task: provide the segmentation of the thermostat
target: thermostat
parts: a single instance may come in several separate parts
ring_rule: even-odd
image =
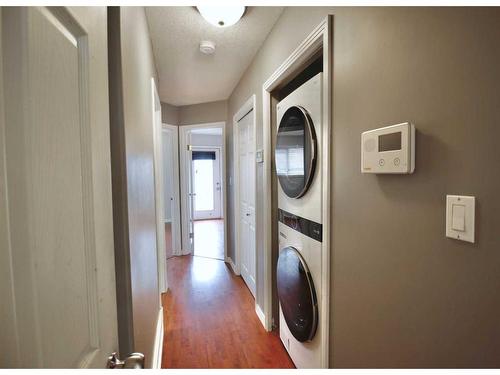
[[[361,173],[377,173],[381,174],[385,173],[394,174],[410,174],[414,172],[415,166],[415,128],[413,124],[407,122],[363,132],[361,136]]]

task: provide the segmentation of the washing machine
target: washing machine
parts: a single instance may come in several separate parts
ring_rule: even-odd
[[[280,338],[297,368],[322,368],[322,352],[323,330],[320,313],[323,302],[321,291],[322,261],[322,171],[321,167],[322,125],[322,72],[303,84],[277,104],[277,129],[275,155],[275,162],[278,181],[278,209],[279,251],[276,274],[279,303]]]
[[[277,266],[277,281],[279,304],[279,322],[280,338],[291,358],[297,368],[322,368],[322,328],[320,318],[320,310],[323,303],[321,289],[321,242],[317,239],[322,232],[320,224],[308,220],[280,210],[278,227],[279,231],[279,256]]]
[[[321,224],[322,212],[321,208],[322,200],[322,172],[320,166],[322,147],[322,73],[318,73],[295,90],[277,104],[277,128],[275,155],[276,171],[279,183],[278,190],[278,207],[286,211]]]

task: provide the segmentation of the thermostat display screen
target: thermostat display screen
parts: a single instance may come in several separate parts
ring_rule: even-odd
[[[381,152],[388,151],[401,150],[401,145],[402,133],[400,132],[396,132],[394,133],[386,134],[378,136],[378,151]]]

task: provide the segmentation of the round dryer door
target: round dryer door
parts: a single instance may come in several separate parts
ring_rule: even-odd
[[[293,336],[300,342],[310,341],[315,336],[318,320],[317,300],[312,277],[304,260],[298,251],[293,247],[286,247],[281,250],[278,260],[277,271],[277,282],[278,296],[280,303],[282,312],[288,327]]]
[[[313,124],[309,115],[305,109],[299,106],[294,106],[286,110],[280,122],[278,130],[275,154],[275,159],[277,175],[281,186],[286,195],[291,198],[299,198],[304,195],[313,179],[315,167],[317,142]]]

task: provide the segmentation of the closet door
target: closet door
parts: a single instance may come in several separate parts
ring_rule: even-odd
[[[256,282],[256,253],[255,204],[255,171],[256,167],[255,162],[254,115],[254,111],[252,110],[237,122],[237,128],[238,133],[239,181],[239,244],[241,251],[241,275],[255,298]]]

